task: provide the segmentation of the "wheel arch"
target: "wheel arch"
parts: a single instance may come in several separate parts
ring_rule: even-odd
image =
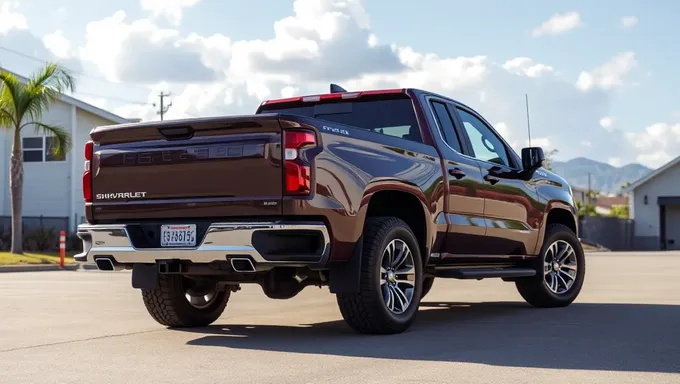
[[[361,267],[363,238],[366,222],[369,217],[384,216],[393,216],[404,220],[412,230],[418,242],[422,262],[426,265],[433,242],[433,224],[431,215],[427,208],[427,199],[423,191],[412,185],[393,180],[371,183],[366,189],[361,200],[359,212],[356,218],[356,226],[359,234],[352,254],[348,261],[330,264],[330,271],[329,288],[331,293],[352,292],[357,292],[359,288],[359,278]]]
[[[566,226],[572,230],[578,238],[578,226],[576,222],[575,218],[569,210],[559,207],[550,210],[547,215],[545,225],[556,224],[561,224]]]
[[[380,190],[371,194],[367,199],[366,212],[362,225],[365,225],[367,219],[371,217],[386,216],[391,216],[396,217],[404,221],[410,228],[413,232],[417,240],[421,254],[422,262],[426,265],[431,247],[431,228],[432,224],[428,218],[428,212],[423,201],[424,195],[419,196],[411,191],[398,188],[391,188]]]
[[[535,251],[534,254],[539,254],[544,241],[547,228],[549,224],[563,224],[572,230],[578,239],[578,220],[577,211],[575,207],[563,201],[551,201],[546,206],[544,213],[540,232]]]

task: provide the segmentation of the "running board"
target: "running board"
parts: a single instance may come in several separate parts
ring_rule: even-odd
[[[530,277],[536,275],[536,270],[527,268],[480,268],[478,269],[459,269],[437,270],[435,274],[436,277],[444,278],[465,279],[501,278],[507,278]]]

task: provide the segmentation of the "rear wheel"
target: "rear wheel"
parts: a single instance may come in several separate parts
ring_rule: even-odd
[[[417,241],[409,226],[400,219],[391,217],[367,218],[362,247],[362,263],[359,292],[347,294],[340,293],[336,296],[341,314],[350,327],[359,333],[378,334],[390,334],[403,332],[409,328],[416,317],[422,289],[422,268],[421,257]]]
[[[535,259],[536,276],[525,278],[516,281],[516,286],[521,296],[531,305],[537,307],[564,307],[570,305],[580,293],[585,278],[585,256],[581,245],[578,239],[571,229],[561,224],[551,224],[547,228],[540,256]]]
[[[158,275],[158,285],[153,289],[142,289],[142,295],[145,306],[150,315],[160,324],[171,327],[193,327],[206,326],[217,320],[223,313],[229,300],[231,292],[226,286],[220,286],[214,282],[199,280],[194,280],[178,275]]]

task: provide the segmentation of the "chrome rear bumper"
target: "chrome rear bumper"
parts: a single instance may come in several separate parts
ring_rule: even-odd
[[[83,243],[83,252],[74,256],[75,261],[83,263],[94,263],[97,258],[113,259],[117,264],[130,264],[139,263],[150,264],[162,261],[190,261],[194,263],[208,263],[220,261],[234,262],[230,259],[250,259],[256,268],[271,266],[309,266],[315,268],[322,268],[328,259],[330,252],[330,242],[329,233],[325,225],[319,222],[234,222],[232,223],[211,223],[202,238],[197,238],[197,247],[172,247],[162,248],[158,247],[148,248],[135,246],[129,231],[129,226],[125,224],[105,225],[97,225],[83,224],[78,226],[77,234]],[[320,245],[313,254],[297,255],[271,255],[260,250],[254,245],[253,234],[261,231],[304,231],[320,237]]]

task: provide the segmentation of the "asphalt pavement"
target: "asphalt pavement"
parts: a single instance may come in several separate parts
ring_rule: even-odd
[[[310,287],[291,300],[267,299],[258,286],[247,285],[233,296],[226,312],[215,325],[190,331],[166,329],[153,321],[144,308],[139,292],[130,286],[130,272],[66,271],[9,273],[0,274],[0,383],[364,383],[618,383],[680,383],[680,253],[606,253],[588,254],[586,282],[580,297],[570,307],[559,309],[534,309],[524,303],[512,284],[498,280],[466,281],[438,279],[423,303],[414,327],[404,334],[387,336],[356,336],[342,321],[333,295],[325,288]]]

